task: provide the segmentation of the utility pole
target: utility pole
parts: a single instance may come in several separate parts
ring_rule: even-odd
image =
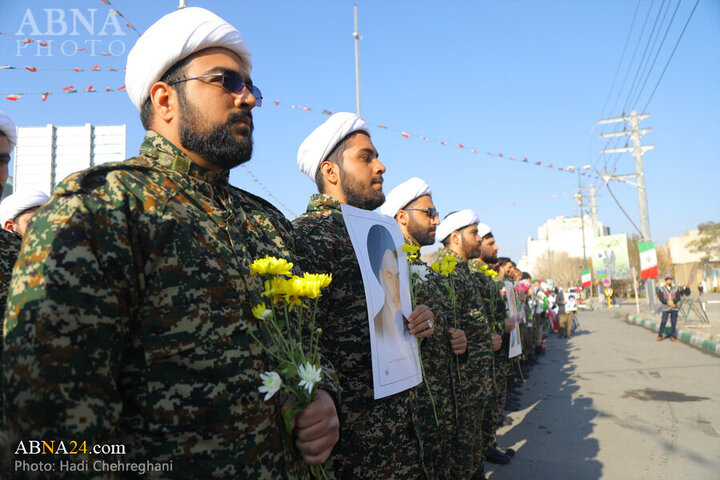
[[[608,124],[626,122],[630,127],[629,132],[626,127],[622,132],[616,132],[601,134],[601,138],[607,138],[627,136],[632,140],[633,146],[629,147],[609,149],[603,149],[602,154],[631,152],[635,160],[635,174],[617,175],[604,175],[605,182],[612,178],[622,181],[637,188],[638,194],[639,211],[641,219],[641,230],[644,241],[651,241],[651,237],[646,189],[643,162],[643,156],[646,151],[653,149],[654,145],[641,145],[641,136],[651,132],[652,128],[640,129],[639,122],[650,117],[649,113],[639,114],[634,109],[629,116],[624,114],[620,118],[600,119],[597,124]],[[646,281],[648,300],[651,312],[654,310],[654,301],[655,291],[653,278]],[[636,177],[636,182],[631,181],[626,178]]]
[[[587,270],[586,249],[585,232],[583,198],[581,181],[580,177],[580,173],[578,170],[578,191],[575,195],[575,198],[578,204],[580,212],[581,226],[582,233],[583,255],[583,268]]]
[[[597,228],[598,221],[597,216],[596,193],[595,194],[596,185],[589,185],[590,195],[590,199],[591,205],[590,209],[591,217],[593,225],[593,229]]]
[[[355,40],[355,60],[356,82],[356,97],[357,115],[362,117],[361,111],[360,88],[360,76],[359,53],[359,42],[362,38],[358,32],[358,23],[357,4],[354,4],[354,29],[353,36]]]

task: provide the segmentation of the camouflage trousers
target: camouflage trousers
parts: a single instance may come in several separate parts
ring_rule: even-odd
[[[455,480],[470,479],[482,465],[482,447],[483,414],[488,405],[492,391],[480,391],[476,386],[484,382],[470,381],[466,376],[464,380],[465,384],[459,389],[458,400],[458,422],[455,440],[453,444],[453,465],[451,478]]]
[[[482,440],[480,454],[495,443],[495,435],[497,430],[503,422],[507,391],[507,380],[513,364],[508,359],[501,356],[495,356],[495,362],[494,389],[484,409],[482,424]],[[505,351],[503,355],[508,355]]]

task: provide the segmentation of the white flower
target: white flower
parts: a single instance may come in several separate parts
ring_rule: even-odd
[[[260,393],[266,393],[263,401],[266,401],[273,397],[275,393],[279,390],[283,382],[280,376],[275,372],[267,372],[259,375],[263,382],[263,385],[258,388]]]
[[[314,367],[310,362],[306,362],[305,365],[300,365],[298,368],[298,373],[301,380],[297,386],[304,387],[308,390],[308,393],[312,393],[315,384],[321,380],[321,367]]]
[[[428,268],[424,265],[411,265],[410,268],[412,276],[417,276],[421,282],[427,281],[427,275],[429,272]]]

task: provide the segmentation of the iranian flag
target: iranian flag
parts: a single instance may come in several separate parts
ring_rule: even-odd
[[[649,241],[647,242],[638,242],[638,247],[640,259],[641,275],[641,279],[654,279],[658,277],[657,258],[655,247],[653,242]]]
[[[582,278],[582,287],[587,287],[591,286],[591,273],[589,269],[583,269],[582,272]]]

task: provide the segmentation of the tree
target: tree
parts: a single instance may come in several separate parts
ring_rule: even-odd
[[[709,221],[709,222],[698,224],[699,238],[688,243],[687,245],[689,250],[694,253],[699,253],[703,255],[700,261],[703,266],[710,266],[708,264],[720,262],[720,222]]]
[[[543,256],[538,259],[535,265],[535,271],[532,273],[534,277],[544,279],[553,278],[555,285],[560,285],[567,283],[575,286],[579,285],[581,280],[582,258],[575,258],[571,257],[565,252],[559,252],[551,250],[547,250]]]

